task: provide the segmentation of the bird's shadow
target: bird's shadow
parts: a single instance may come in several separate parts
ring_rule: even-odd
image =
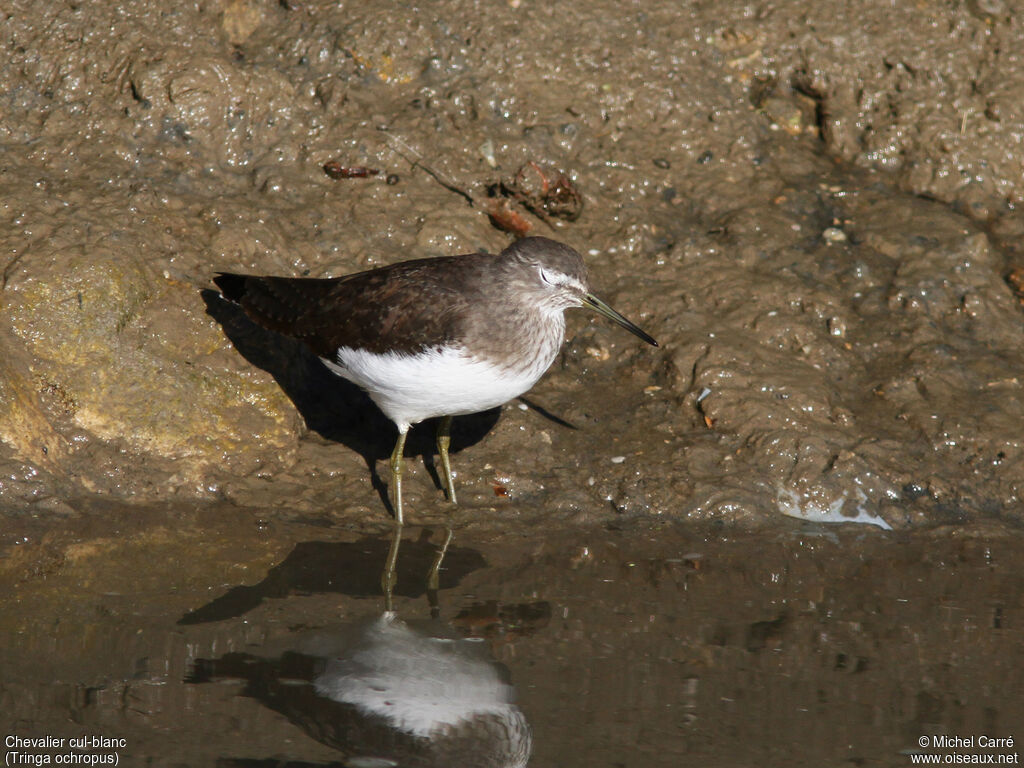
[[[179,618],[178,625],[192,625],[224,620],[244,615],[269,599],[280,599],[295,595],[338,593],[357,598],[375,597],[382,594],[380,574],[391,544],[390,537],[369,537],[355,542],[329,542],[313,541],[297,543],[287,557],[271,569],[260,583],[253,585],[239,585]],[[431,540],[431,531],[423,529],[418,537],[402,542],[402,554],[397,563],[395,595],[416,599],[429,592],[427,574],[437,559],[438,548]],[[438,590],[457,587],[467,575],[487,566],[487,562],[479,552],[470,548],[451,546],[444,553],[444,566],[439,572]]]
[[[374,486],[386,506],[390,507],[387,488],[376,469],[377,461],[391,457],[397,435],[396,427],[358,386],[330,372],[316,356],[300,342],[259,326],[250,320],[239,306],[226,300],[217,291],[206,289],[201,292],[208,315],[220,324],[225,334],[242,356],[250,363],[270,373],[296,407],[309,429],[326,439],[341,443],[359,454],[366,462]],[[458,418],[452,424],[450,452],[455,453],[480,441],[495,425],[500,415],[500,407]],[[405,447],[405,455],[422,456],[438,489],[443,488],[434,460],[436,420],[432,419],[410,430]]]

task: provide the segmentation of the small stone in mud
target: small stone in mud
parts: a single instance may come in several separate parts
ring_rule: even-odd
[[[652,162],[657,167],[663,169],[669,169],[671,166],[670,162],[667,159],[658,157],[660,158],[654,158]]]
[[[1017,267],[1011,270],[1005,278],[1018,300],[1024,303],[1024,267]]]
[[[835,227],[830,227],[823,230],[822,237],[826,242],[833,243],[843,242],[848,239],[846,234],[842,229]]]
[[[491,168],[497,168],[498,163],[495,157],[495,152],[493,140],[489,138],[483,142],[478,149],[482,157]]]
[[[705,150],[696,160],[697,163],[703,165],[708,163],[714,158],[714,153],[710,150]]]
[[[397,185],[400,181],[400,176],[397,174],[388,174],[386,178],[386,184],[392,186]]]
[[[777,126],[791,135],[798,135],[804,130],[803,119],[803,114],[800,107],[785,98],[770,95],[761,106],[763,113]]]

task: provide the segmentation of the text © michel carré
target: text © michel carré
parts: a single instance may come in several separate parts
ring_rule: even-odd
[[[971,748],[981,748],[985,749],[1000,748],[1014,748],[1014,737],[997,738],[981,735],[966,736],[932,735],[930,738],[932,747],[946,749],[954,748],[958,749]]]

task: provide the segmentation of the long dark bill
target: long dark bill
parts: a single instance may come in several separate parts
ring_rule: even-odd
[[[592,294],[588,293],[583,296],[582,301],[584,305],[589,307],[605,317],[613,321],[633,334],[649,344],[656,347],[659,346],[656,340],[636,325],[630,321],[607,304],[596,297]]]

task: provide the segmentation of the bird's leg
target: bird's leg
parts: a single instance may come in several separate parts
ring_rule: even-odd
[[[392,611],[392,602],[393,590],[397,580],[396,567],[404,520],[402,501],[401,477],[404,464],[403,456],[407,430],[400,427],[395,446],[389,462],[393,489],[395,522],[393,536],[381,581],[386,611]]]
[[[456,504],[456,497],[449,456],[450,436],[452,420],[452,416],[443,416],[438,424],[437,431],[437,447],[443,469],[448,499],[452,504]]]
[[[403,458],[404,448],[408,427],[404,429],[400,428],[399,433],[390,461],[391,477],[394,496],[394,511],[396,523],[399,527],[404,524],[402,501],[402,493],[401,478],[403,467]]]
[[[381,584],[384,597],[384,603],[385,611],[389,612],[393,611],[393,593],[394,587],[397,582],[397,560],[403,527],[401,523],[396,522],[394,528],[393,535],[386,562],[384,571],[381,578]]]

